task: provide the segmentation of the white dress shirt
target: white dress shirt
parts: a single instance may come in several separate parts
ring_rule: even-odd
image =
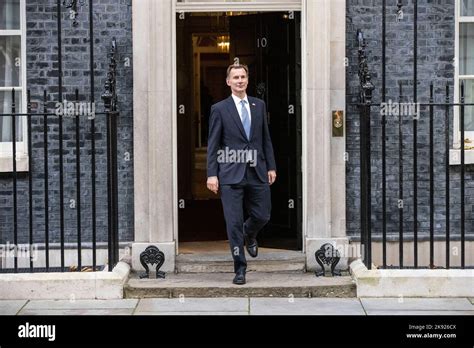
[[[238,112],[241,120],[242,122],[242,114],[241,107],[242,109],[241,101],[244,100],[246,101],[245,106],[247,110],[249,117],[250,123],[252,118],[250,108],[250,106],[247,95],[242,99],[241,99],[233,94],[232,93],[232,97],[236,106]]]

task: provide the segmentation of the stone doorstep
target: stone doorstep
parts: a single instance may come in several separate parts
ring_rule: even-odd
[[[232,260],[227,262],[204,262],[200,263],[186,262],[178,262],[176,265],[176,269],[177,273],[233,273],[234,266]],[[248,271],[265,272],[281,272],[286,273],[290,272],[301,273],[305,271],[305,262],[290,262],[286,263],[278,262],[254,262],[248,261],[247,268]]]
[[[247,284],[241,286],[232,284],[233,273],[197,273],[167,274],[165,279],[138,279],[137,274],[133,274],[124,288],[124,298],[169,298],[190,297],[318,297],[356,297],[356,285],[349,276],[333,277],[317,277],[312,273],[275,273],[247,272]]]
[[[305,254],[297,251],[283,250],[279,250],[273,251],[274,249],[260,247],[258,258],[254,259],[248,256],[247,257],[248,261],[254,262],[267,261],[304,262],[305,260]],[[233,261],[230,252],[226,250],[225,252],[210,252],[188,253],[183,253],[176,256],[176,262],[211,262]]]
[[[220,273],[233,273],[233,261],[229,252],[223,253],[211,253],[189,254],[181,254],[176,257],[176,271],[179,273],[211,273],[215,272]],[[300,273],[305,271],[305,255],[300,252],[288,251],[283,252],[279,251],[273,252],[264,249],[259,255],[258,259],[253,259],[247,256],[248,271],[267,272],[298,272]]]
[[[394,297],[398,298],[419,297],[437,298],[444,297],[465,297],[469,298],[474,296],[474,269],[373,269],[369,270],[360,259],[351,263],[350,267],[350,271],[357,285],[357,297]]]
[[[0,299],[10,300],[33,299],[52,299],[56,300],[87,299],[119,299],[123,298],[123,286],[129,276],[130,270],[130,266],[123,262],[119,262],[114,268],[112,272],[105,271],[93,272],[65,272],[41,273],[0,274]]]

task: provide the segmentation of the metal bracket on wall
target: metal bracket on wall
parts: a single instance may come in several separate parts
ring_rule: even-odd
[[[140,275],[140,279],[149,278],[149,272],[148,263],[152,266],[156,264],[156,278],[165,278],[166,273],[159,270],[162,266],[165,260],[165,256],[163,252],[159,250],[156,246],[148,246],[140,255],[140,262],[145,269],[145,273]]]
[[[321,246],[321,248],[315,252],[316,261],[322,269],[321,271],[316,271],[315,274],[317,277],[325,275],[325,269],[324,265],[331,266],[331,272],[332,276],[339,276],[341,275],[340,271],[335,270],[335,268],[338,263],[340,259],[340,253],[335,249],[333,245],[329,243],[326,243]]]
[[[81,7],[85,5],[85,0],[63,0],[63,6],[64,6],[69,9],[69,18],[73,21],[73,25],[75,28],[78,24],[77,20],[78,10],[78,2]]]

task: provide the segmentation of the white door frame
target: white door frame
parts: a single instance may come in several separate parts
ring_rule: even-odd
[[[301,51],[302,67],[301,71],[302,87],[301,99],[302,107],[302,184],[302,193],[306,192],[306,153],[306,90],[306,16],[306,0],[281,2],[275,1],[261,0],[257,3],[243,2],[230,3],[226,2],[205,3],[203,2],[195,3],[177,3],[173,0],[172,23],[172,94],[173,112],[172,116],[173,128],[172,134],[173,138],[173,191],[175,194],[173,196],[173,233],[176,245],[176,256],[179,252],[178,217],[178,197],[177,162],[178,158],[177,149],[177,72],[176,60],[177,56],[176,47],[176,14],[190,12],[212,12],[235,11],[250,12],[248,11],[269,12],[301,11]],[[303,194],[302,207],[302,251],[304,254],[306,245],[305,241],[306,231],[306,197],[307,195]]]

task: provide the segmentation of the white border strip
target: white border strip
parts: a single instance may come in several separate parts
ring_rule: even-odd
[[[294,2],[290,1],[280,2],[263,1],[255,3],[256,2],[224,2],[202,2],[176,3],[174,4],[176,12],[217,12],[240,11],[246,12],[255,11],[302,11],[302,6],[301,2]]]
[[[177,122],[177,62],[176,23],[176,2],[173,1],[171,14],[172,32],[171,34],[172,38],[172,81],[171,85],[172,91],[172,120],[173,124],[172,131],[172,140],[173,144],[172,148],[173,174],[173,185],[172,189],[173,195],[173,233],[175,244],[175,254],[178,255],[179,251],[178,204],[178,157]]]
[[[172,75],[172,95],[173,109],[172,113],[173,125],[172,138],[173,136],[173,215],[173,233],[176,243],[176,255],[179,255],[178,208],[177,151],[177,89],[176,59],[177,55],[176,38],[176,13],[187,12],[204,12],[251,11],[267,12],[276,11],[301,11],[301,34],[302,84],[301,98],[302,98],[302,162],[302,190],[303,194],[302,211],[302,253],[305,253],[307,229],[306,219],[307,209],[307,204],[305,192],[307,187],[306,166],[307,157],[306,130],[306,116],[307,108],[306,103],[307,99],[306,66],[307,62],[306,55],[306,38],[307,40],[306,26],[307,0],[303,0],[296,2],[234,3],[221,2],[177,3],[173,0],[172,9],[172,64],[173,68]]]
[[[474,297],[474,270],[470,269],[374,269],[368,270],[361,260],[359,259],[350,264],[350,271],[352,276],[356,282],[357,288],[357,297],[431,297]]]

